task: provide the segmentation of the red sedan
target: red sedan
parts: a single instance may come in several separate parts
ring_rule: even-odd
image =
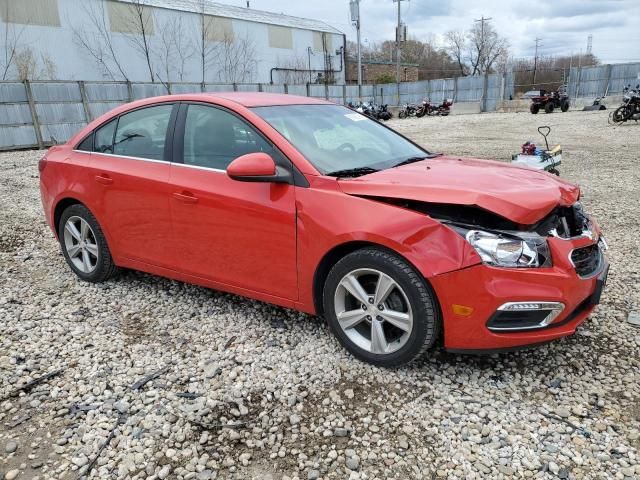
[[[338,340],[358,358],[382,366],[400,365],[420,356],[441,338],[445,348],[455,351],[501,350],[541,343],[572,334],[599,301],[609,267],[602,252],[607,248],[596,223],[581,209],[579,188],[548,174],[499,163],[433,154],[379,123],[342,106],[305,97],[257,93],[187,94],[152,98],[125,105],[97,119],[63,145],[51,148],[39,164],[41,195],[46,217],[72,270],[83,280],[99,283],[111,277],[122,266],[246,296],[325,317]]]

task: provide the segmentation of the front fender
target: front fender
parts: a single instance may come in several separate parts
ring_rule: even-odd
[[[302,310],[314,312],[313,283],[316,270],[326,255],[340,245],[355,242],[379,245],[396,252],[404,258],[426,278],[463,268],[480,262],[479,257],[462,237],[444,225],[422,213],[365,198],[345,194],[336,188],[297,188],[297,215],[299,283],[299,296]]]

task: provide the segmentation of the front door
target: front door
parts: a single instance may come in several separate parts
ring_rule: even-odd
[[[223,284],[297,301],[295,186],[286,184],[241,182],[230,179],[226,174],[226,168],[232,160],[246,153],[263,152],[270,154],[278,162],[289,162],[276,148],[244,120],[226,109],[200,104],[183,104],[176,130],[176,157],[171,167],[170,180],[172,191],[170,203],[175,243],[175,254],[180,256],[180,269],[185,272]]]
[[[170,165],[167,158],[171,143],[167,134],[175,116],[171,112],[179,106],[172,104],[163,104],[143,108],[127,113],[96,130],[89,168],[90,196],[95,199],[96,214],[106,227],[111,239],[113,254],[155,265],[171,267],[170,255],[172,230],[169,203],[170,190],[169,181]]]

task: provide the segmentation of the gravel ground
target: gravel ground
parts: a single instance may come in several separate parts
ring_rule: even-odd
[[[391,371],[356,362],[339,346],[322,320],[246,299],[135,272],[127,272],[101,286],[80,282],[69,270],[41,214],[36,163],[42,152],[0,153],[0,479],[76,479],[89,471],[92,478],[262,479],[555,478],[640,478],[640,329],[626,323],[628,312],[640,310],[638,258],[640,247],[638,231],[640,125],[607,126],[607,112],[552,114],[490,114],[391,121],[392,126],[435,151],[506,160],[527,139],[539,140],[535,127],[547,122],[553,126],[551,141],[562,143],[566,155],[561,175],[584,186],[584,203],[599,217],[610,245],[611,272],[602,304],[575,336],[531,351],[482,357],[453,355],[437,349],[420,364]],[[12,397],[13,390],[48,373],[52,376]],[[135,383],[155,373],[155,377],[142,386]]]

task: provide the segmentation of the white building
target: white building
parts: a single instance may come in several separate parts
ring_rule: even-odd
[[[338,83],[344,83],[344,57],[345,35],[338,30],[320,21],[216,3],[206,0],[0,0],[0,79],[119,80],[167,82],[203,82],[210,83],[301,83],[322,81],[325,76]]]

